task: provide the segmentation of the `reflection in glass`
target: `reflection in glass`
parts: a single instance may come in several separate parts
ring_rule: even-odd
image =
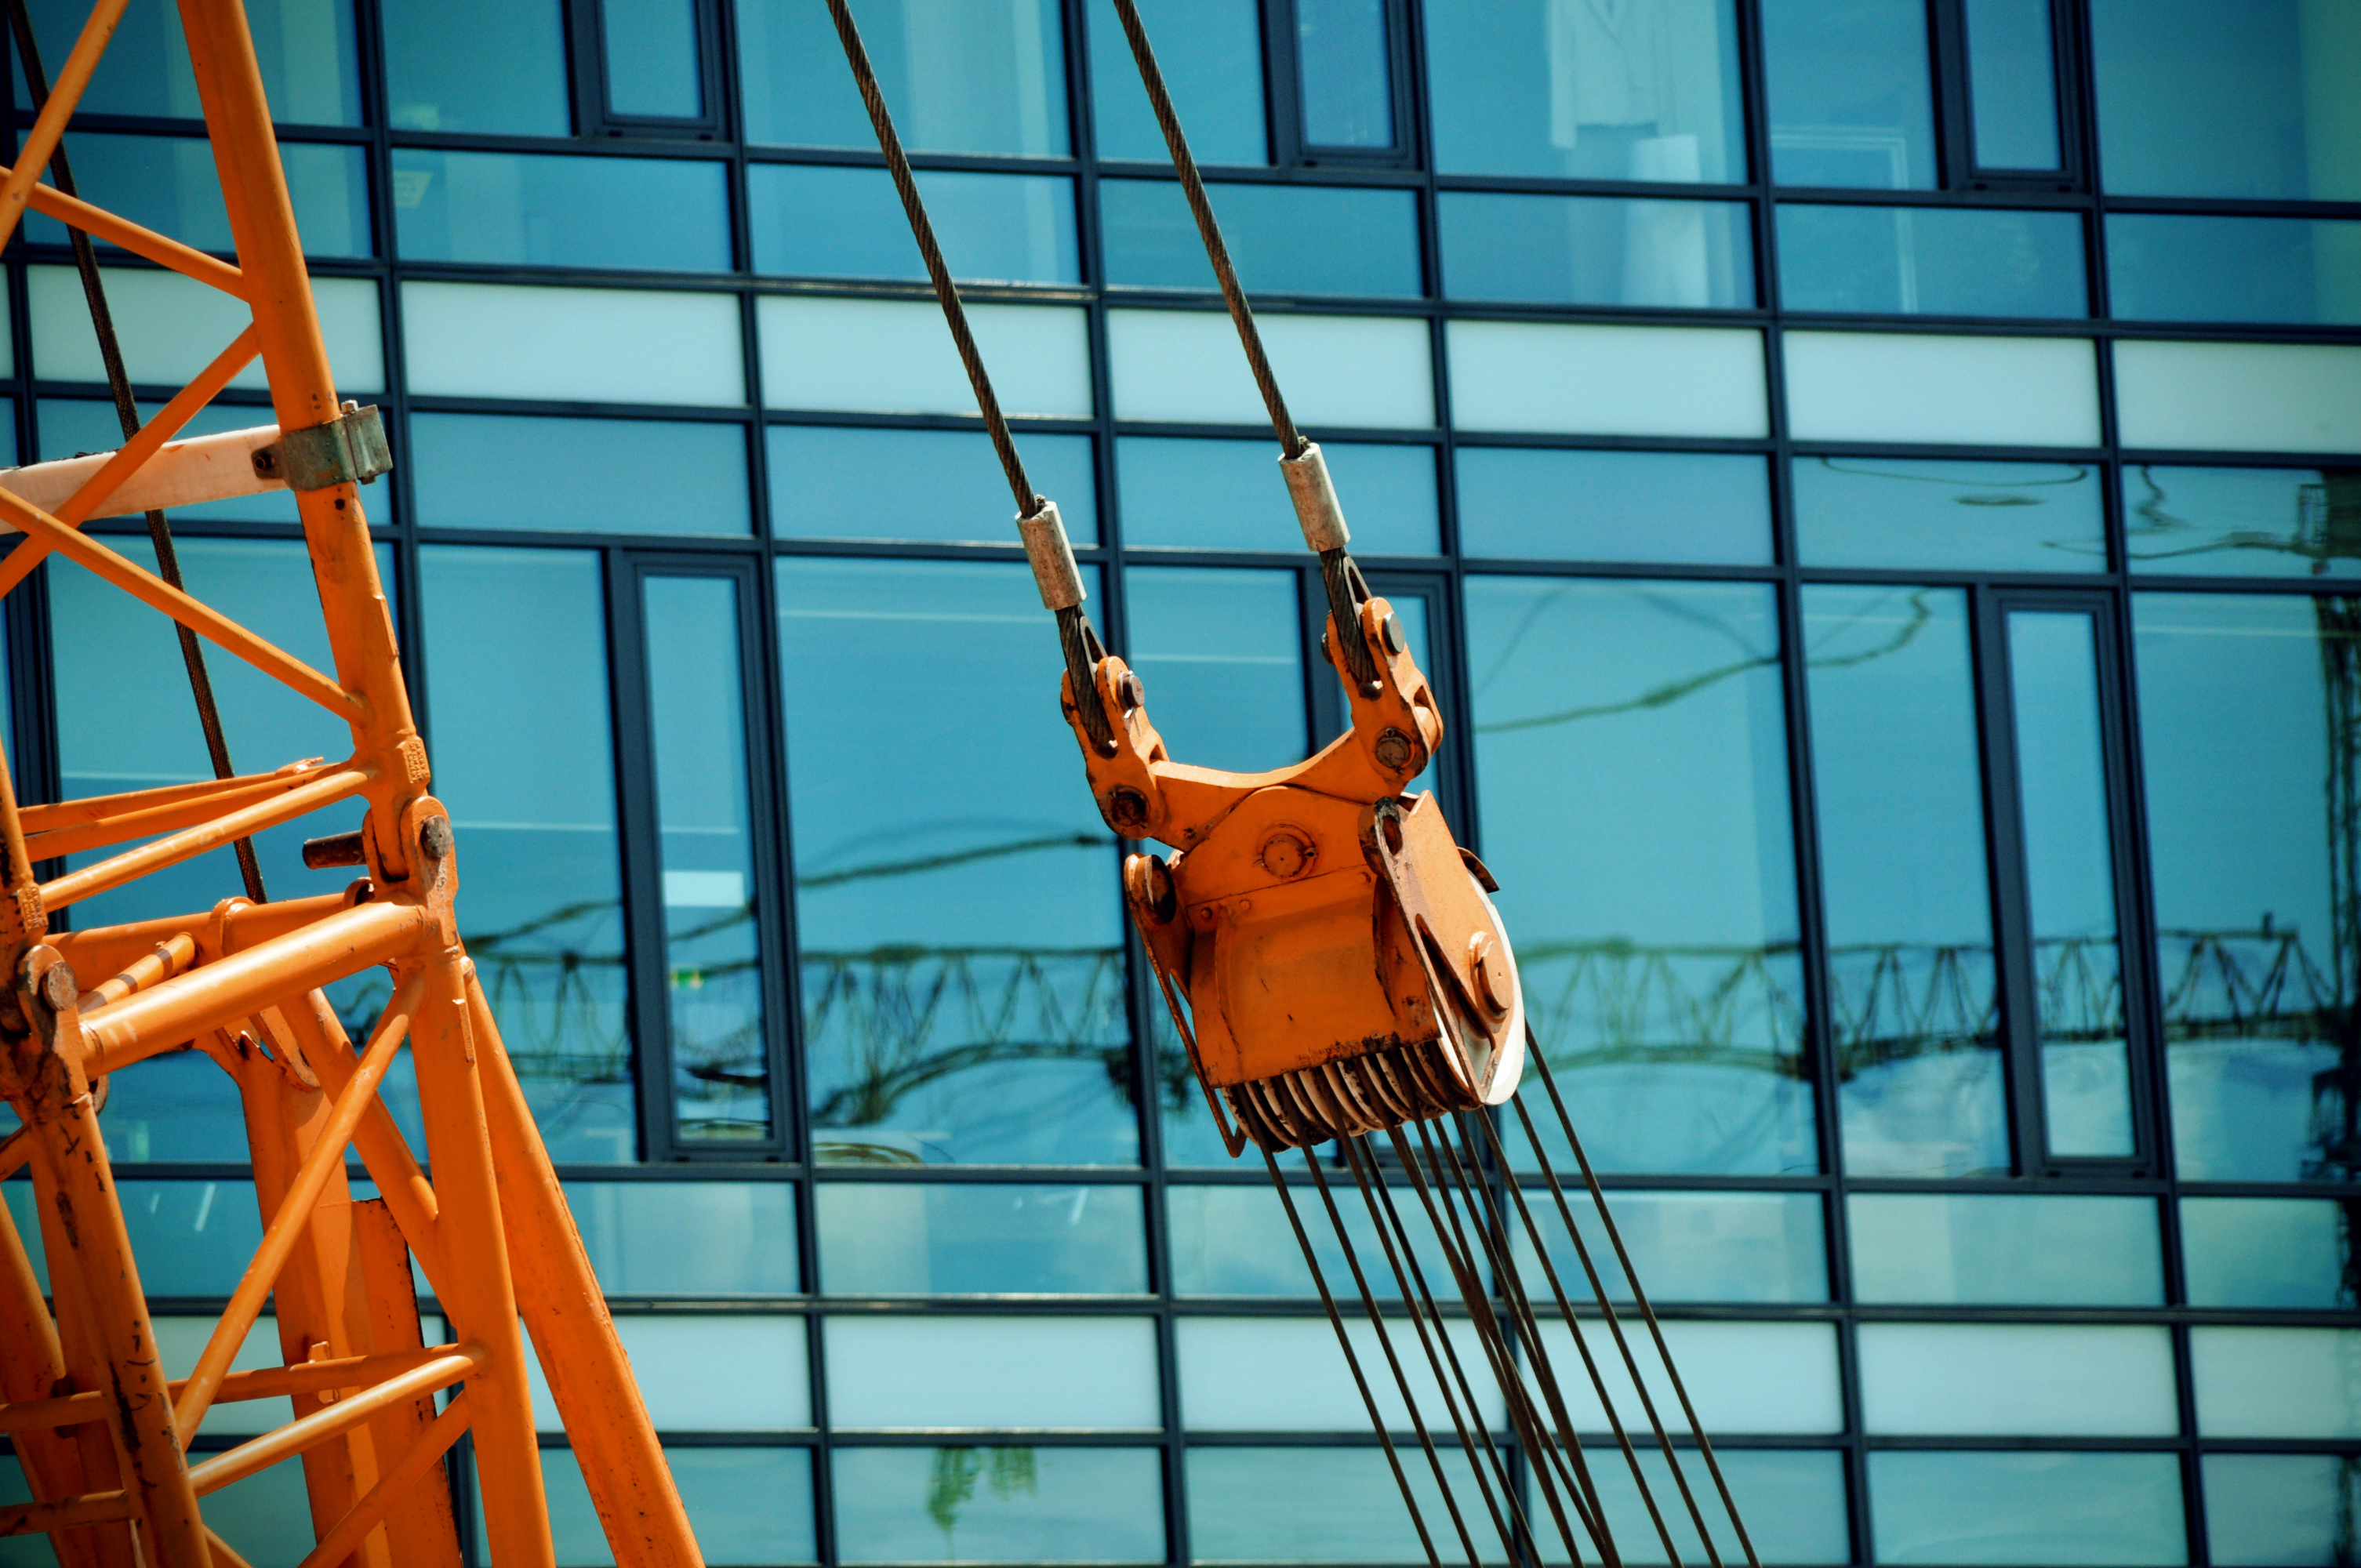
[[[806,1050],[817,1159],[857,1163],[1133,1163],[1137,1154],[1114,842],[1075,781],[1075,741],[1053,706],[1059,671],[1052,626],[1022,565],[800,558],[777,563],[779,656],[785,670],[829,672],[829,679],[789,682],[784,693]],[[911,693],[936,687],[955,670],[960,692],[922,727],[894,720]]]
[[[2013,463],[1825,456],[1795,458],[1792,470],[1799,559],[1810,565],[2063,572],[2104,570],[2106,554],[2100,478],[2095,465],[2066,463]]]
[[[1308,147],[1386,149],[1394,146],[1393,81],[1387,0],[1300,0],[1296,7],[1297,49],[1301,82],[1302,139]]]
[[[2361,324],[2361,221],[2193,214],[2110,214],[2105,219],[2111,312],[2118,319],[2330,325]]]
[[[1279,455],[1270,441],[1124,436],[1117,439],[1118,487],[1126,545],[1290,553],[1301,536],[1277,464]],[[1383,444],[1323,442],[1322,446],[1347,518],[1356,555],[1434,554],[1440,550],[1433,448],[1422,444]]]
[[[1570,4],[1564,0],[1432,0],[1423,7],[1435,166],[1444,172],[1676,182],[1736,182],[1747,177],[1735,20],[1730,0],[1662,0],[1650,4]]]
[[[1780,1563],[1841,1563],[1850,1560],[1842,1455],[1830,1451],[1729,1450],[1717,1446],[1716,1462],[1761,1561]],[[1614,1448],[1587,1450],[1589,1469],[1622,1562],[1635,1564],[1662,1564],[1669,1560],[1629,1466]],[[1686,1510],[1681,1509],[1670,1467],[1660,1453],[1643,1449],[1639,1460],[1652,1497],[1684,1564],[1710,1561]],[[1726,1519],[1711,1510],[1711,1496],[1702,1491],[1697,1458],[1686,1453],[1681,1455],[1684,1475],[1694,1490],[1725,1554],[1730,1544]],[[1544,1547],[1545,1562],[1563,1563],[1563,1544],[1544,1524],[1540,1527],[1555,1550]],[[1540,1500],[1529,1496],[1529,1508]]]
[[[799,1290],[797,1251],[792,1241],[796,1224],[796,1187],[778,1181],[567,1181],[566,1199],[603,1290],[609,1297],[774,1296]]]
[[[2356,1214],[2346,1200],[2267,1198],[2185,1198],[2180,1201],[2181,1236],[2189,1302],[2193,1306],[2312,1310],[2350,1310],[2361,1295],[2361,1274],[2353,1249]]]
[[[774,530],[781,538],[855,538],[1005,543],[1015,541],[1014,508],[988,437],[983,432],[774,424],[765,431]],[[1078,434],[1027,433],[1020,444],[1027,475],[1037,492],[1056,501],[1072,543],[1086,546],[1097,540],[1092,437]]]
[[[125,1225],[137,1256],[143,1288],[153,1297],[229,1297],[262,1239],[262,1223],[252,1181],[200,1179],[153,1180],[130,1178],[117,1183]],[[50,1277],[30,1179],[0,1182],[0,1201],[5,1201],[39,1288],[47,1294]],[[152,1132],[142,1124],[129,1123],[118,1133],[111,1115],[105,1129],[109,1155],[114,1161],[177,1157],[171,1150],[155,1150]],[[128,1075],[115,1087],[129,1088]],[[134,1152],[143,1143],[148,1152]],[[213,1077],[228,1080],[214,1069]]]
[[[437,787],[458,806],[453,824],[470,854],[461,930],[553,1157],[560,1161],[629,1162],[638,1144],[629,1025],[601,566],[596,553],[428,545],[420,550],[428,697]]]
[[[1745,308],[1757,302],[1747,210],[1737,203],[1446,191],[1438,196],[1444,291],[1454,298],[1540,303]]]
[[[1243,284],[1256,294],[1327,294],[1415,297],[1422,293],[1415,196],[1407,190],[1257,184],[1213,184],[1208,191]],[[1216,285],[1199,232],[1177,182],[1110,179],[1099,187],[1107,282],[1118,286],[1213,291]]]
[[[773,1117],[758,927],[761,906],[752,839],[737,584],[731,576],[649,576],[643,585],[650,731],[658,831],[676,1136],[694,1142],[725,1142],[770,1136]]]
[[[2361,469],[2286,469],[2185,466],[2135,463],[2123,468],[2127,556],[2133,571],[2149,575],[2345,577],[2361,576]]]
[[[1481,576],[1466,584],[1478,805],[1488,843],[1516,845],[1519,869],[1498,899],[1520,959],[1529,1018],[1567,1089],[1594,1163],[1613,1170],[1771,1173],[1816,1169],[1812,1092],[1801,1064],[1802,992],[1777,623],[1770,590],[1758,587]]]
[[[392,156],[397,247],[405,259],[556,267],[725,272],[732,266],[725,163],[709,161],[399,149]],[[627,210],[634,220],[616,221]]]
[[[1917,0],[1853,0],[1834,6],[1820,0],[1763,0],[1763,18],[1773,179],[1784,185],[1930,190],[1937,181],[1926,6]]]
[[[831,1295],[962,1293],[1141,1293],[1149,1288],[1141,1187],[933,1184],[897,1182],[825,1182],[816,1189],[821,1287]]]
[[[1921,1304],[2148,1306],[2164,1304],[2162,1257],[2156,1202],[2140,1197],[1855,1193],[1848,1199],[1854,1298],[1864,1302]]]
[[[900,138],[911,151],[1060,157],[1069,153],[1063,34],[1059,0],[978,0],[954,6],[916,5],[895,0],[854,0],[851,9]],[[748,0],[736,7],[744,134],[750,142],[875,151],[876,141],[826,8],[796,0]]]
[[[1462,548],[1471,555],[1550,559],[1768,565],[1772,559],[1768,476],[1762,459],[1746,455],[1460,446],[1456,455]]]
[[[1828,1275],[1821,1203],[1815,1195],[1752,1192],[1657,1192],[1618,1189],[1609,1195],[1619,1234],[1652,1301],[1817,1302],[1828,1299]],[[1572,1294],[1587,1291],[1587,1278],[1546,1187],[1527,1191],[1557,1274]],[[1574,1205],[1576,1223],[1612,1301],[1632,1300],[1633,1293],[1594,1206]],[[1529,1236],[1520,1229],[1514,1239],[1518,1266],[1535,1288],[1542,1280]]]
[[[811,1451],[801,1447],[669,1446],[663,1456],[679,1491],[703,1559],[712,1568],[752,1568],[755,1565],[816,1563]],[[540,1453],[556,1563],[573,1568],[613,1563],[613,1556],[581,1471],[569,1448],[544,1447]],[[490,1562],[478,1483],[474,1516],[478,1562]],[[300,1519],[303,1506],[299,1495],[292,1504]],[[289,1469],[300,1482],[301,1470]]]
[[[1911,315],[2078,318],[2090,314],[2081,217],[2073,213],[1781,203],[1777,209],[1782,299],[1788,310]]]
[[[487,6],[464,0],[389,0],[381,8],[389,89],[388,115],[393,127],[410,130],[563,137],[572,132],[563,5],[553,0]]]
[[[2134,598],[2140,736],[2176,1161],[2185,1180],[2350,1180],[2361,1166],[2361,1062],[2352,1022],[2356,996],[2356,894],[2351,870],[2361,775],[2361,602],[2348,597],[2147,594]]]
[[[2336,1563],[2351,1554],[2351,1543],[2361,1537],[2361,1456],[2344,1454],[2211,1454],[2202,1460],[2210,1561],[2220,1568],[2271,1568],[2292,1563]]]
[[[2094,0],[2090,8],[2102,181],[2114,193],[2270,199],[2351,200],[2361,193],[2361,163],[2355,159],[2361,127],[2350,113],[2350,87],[2361,69],[2361,38],[2341,9],[2303,0]]]
[[[410,413],[410,471],[416,485],[418,520],[422,527],[745,536],[751,515],[744,426],[737,424],[415,411]],[[483,482],[494,471],[503,476],[499,487]]]
[[[1976,165],[1985,169],[2050,170],[2060,166],[2054,38],[2050,0],[1966,0],[1965,19]]]
[[[1141,0],[1140,16],[1195,159],[1202,165],[1259,165],[1268,162],[1260,9],[1256,0]],[[1135,160],[1170,166],[1170,154],[1140,83],[1137,68],[1114,7],[1107,0],[1090,0],[1088,26],[1096,150],[1101,159]]]
[[[693,0],[600,0],[608,113],[620,116],[697,119],[705,115],[697,6]]]
[[[210,144],[198,137],[167,137],[77,131],[68,149],[81,197],[135,223],[200,249],[229,254],[235,248]],[[281,140],[279,151],[297,225],[307,255],[362,258],[373,253],[365,152],[358,146]],[[22,219],[28,242],[63,246],[69,243],[64,225],[27,210]],[[93,236],[104,256],[113,249],[106,240]]]
[[[2114,870],[2114,834],[2107,795],[2093,618],[2086,612],[2013,612],[2006,617],[2015,745],[2048,1149],[2055,1157],[2125,1157],[2135,1152]]]
[[[1411,1564],[1432,1561],[1414,1531],[1384,1453],[1373,1447],[1319,1448],[1292,1445],[1279,1448],[1208,1447],[1188,1449],[1185,1461],[1191,1556],[1198,1563]],[[1448,1519],[1432,1469],[1422,1463],[1402,1466],[1423,1519],[1440,1523]],[[1437,1447],[1455,1497],[1471,1499],[1477,1494],[1463,1452],[1451,1443]],[[1489,1550],[1500,1551],[1496,1535]]]
[[[2043,1563],[2072,1568],[2169,1568],[2187,1561],[2179,1456],[2169,1453],[1874,1452],[1868,1456],[1870,1510],[1881,1563],[2001,1564]]]
[[[355,16],[350,0],[258,0],[244,9],[257,62],[276,124],[358,126],[362,121]],[[203,116],[180,15],[169,0],[130,0],[77,105],[77,114],[198,119]],[[76,0],[30,0],[27,8],[48,76],[56,82],[92,7]],[[12,66],[16,104],[27,111],[31,106],[25,82]],[[84,134],[78,130],[67,151],[77,156]]]
[[[1802,596],[1828,954],[1829,1028],[1836,1052],[1846,1166],[1855,1175],[1961,1176],[2007,1170],[2009,1153],[1999,1054],[1997,991],[1983,835],[1983,807],[1965,597],[1961,590],[1809,585]]]
[[[1126,572],[1131,664],[1145,684],[1150,716],[1175,760],[1246,773],[1298,762],[1306,753],[1304,648],[1299,574],[1291,570],[1137,566]]]
[[[893,183],[882,168],[761,163],[748,167],[749,226],[754,271],[763,275],[923,280],[927,274]],[[1063,178],[927,170],[916,175],[933,227],[953,277],[964,281],[1072,283],[1080,280],[1072,181]]]
[[[832,1458],[838,1552],[846,1563],[923,1564],[986,1562],[1079,1563],[1159,1563],[1165,1557],[1160,1455],[1153,1449],[1003,1446],[837,1449]]]
[[[1168,1232],[1175,1293],[1182,1296],[1315,1298],[1317,1291],[1282,1205],[1268,1186],[1171,1186],[1167,1189]],[[1400,1290],[1362,1195],[1350,1190],[1349,1175],[1339,1170],[1337,1201],[1354,1253],[1377,1299],[1399,1299]],[[1430,1288],[1447,1296],[1452,1277],[1434,1230],[1424,1223],[1415,1190],[1406,1185],[1391,1189],[1392,1200],[1414,1244],[1419,1266]],[[1350,1267],[1332,1225],[1323,1221],[1307,1226],[1324,1279],[1351,1279]],[[1316,1192],[1299,1188],[1297,1203],[1317,1205]]]

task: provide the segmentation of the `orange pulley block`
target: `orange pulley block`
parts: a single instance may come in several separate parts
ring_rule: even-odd
[[[1301,763],[1262,773],[1238,773],[1173,762],[1148,717],[1141,680],[1116,656],[1099,657],[1093,675],[1110,736],[1094,740],[1068,674],[1061,689],[1104,818],[1122,836],[1168,843],[1174,855],[1131,854],[1125,864],[1126,899],[1230,1153],[1251,1141],[1271,1152],[1506,1101],[1518,1087],[1524,1048],[1524,1015],[1515,959],[1488,892],[1498,888],[1477,857],[1456,844],[1433,794],[1401,795],[1441,744],[1444,721],[1389,604],[1371,592],[1342,547],[1343,527],[1317,445],[1281,461],[1329,579],[1332,609],[1323,646],[1350,702],[1352,729]]]

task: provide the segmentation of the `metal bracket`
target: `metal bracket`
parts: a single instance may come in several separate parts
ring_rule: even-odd
[[[253,468],[259,478],[280,480],[296,491],[317,490],[346,483],[369,483],[392,468],[390,455],[379,409],[346,400],[340,417],[321,425],[283,433],[279,441],[252,453]]]

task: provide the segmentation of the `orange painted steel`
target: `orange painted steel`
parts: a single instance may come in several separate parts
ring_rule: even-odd
[[[0,170],[0,239],[29,206],[247,302],[253,322],[117,454],[93,466],[27,477],[54,512],[0,488],[0,521],[26,534],[0,570],[3,595],[49,555],[95,575],[338,716],[351,731],[348,760],[292,759],[270,773],[22,807],[0,756],[0,1091],[24,1125],[0,1144],[0,1177],[29,1165],[38,1229],[27,1234],[0,1205],[0,1418],[35,1500],[0,1510],[0,1535],[45,1531],[65,1568],[240,1568],[246,1558],[204,1519],[204,1496],[271,1464],[300,1464],[316,1545],[304,1568],[456,1568],[460,1560],[446,1454],[462,1430],[471,1434],[484,1531],[501,1568],[548,1568],[555,1561],[526,1360],[528,1333],[618,1562],[627,1568],[697,1568],[702,1560],[631,1368],[457,927],[458,845],[412,716],[357,483],[295,490],[334,668],[320,672],[78,530],[130,483],[198,471],[167,444],[243,367],[259,357],[284,443],[368,413],[337,398],[240,0],[176,0],[238,259],[234,267],[35,182],[126,7],[98,0],[15,167]],[[264,1235],[193,1369],[163,1365],[104,1143],[107,1075],[192,1049],[232,1077],[243,1108]],[[344,893],[271,905],[230,896],[208,910],[51,935],[49,912],[346,800],[359,807],[364,873]],[[216,1403],[282,1398],[291,1418],[272,1431],[192,1464],[189,1442]],[[358,1052],[325,996],[327,987],[386,970],[392,992]],[[411,1054],[426,1146],[413,1149],[379,1093],[401,1050]],[[229,1371],[268,1303],[279,1337],[280,1365]],[[456,1343],[423,1344],[413,1259]],[[40,883],[34,863],[98,852],[107,857]],[[380,1195],[356,1201],[346,1173],[355,1152]],[[439,1414],[435,1392],[466,1385]]]

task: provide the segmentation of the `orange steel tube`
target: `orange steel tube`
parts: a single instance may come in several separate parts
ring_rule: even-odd
[[[201,824],[226,811],[272,798],[321,775],[321,770],[311,769],[231,790],[222,790],[178,803],[163,804],[80,824],[64,826],[44,832],[27,832],[27,853],[36,860],[64,856]]]
[[[193,379],[179,392],[70,498],[55,515],[61,523],[78,528],[142,466],[235,378],[257,355],[254,328],[249,324]],[[50,552],[47,545],[28,540],[0,565],[0,596],[14,588]]]
[[[29,1129],[21,1126],[4,1139],[0,1139],[0,1179],[5,1179],[13,1175],[29,1160],[31,1149]]]
[[[417,1484],[471,1422],[472,1411],[464,1390],[454,1398],[395,1464],[302,1562],[298,1568],[329,1568],[350,1555],[413,1484]]]
[[[491,1145],[501,1171],[500,1194],[521,1309],[619,1568],[703,1568],[700,1551],[564,1194],[471,963],[467,974],[467,1002],[478,1047]]]
[[[78,827],[94,825],[163,807],[224,799],[242,802],[247,792],[289,787],[317,768],[317,759],[262,773],[206,779],[117,794],[78,797],[57,803],[22,806],[18,815],[23,832],[29,836],[49,834]]]
[[[370,770],[343,769],[323,775],[281,795],[236,810],[60,877],[41,886],[43,907],[55,910],[156,871],[362,792],[373,781]]]
[[[488,1352],[472,1343],[453,1354],[442,1356],[215,1456],[189,1470],[190,1480],[198,1497],[207,1495],[360,1425],[389,1408],[439,1390],[480,1373],[488,1363]]]
[[[305,1157],[294,1180],[192,1373],[175,1399],[175,1421],[184,1432],[193,1434],[301,1234],[312,1221],[313,1205],[331,1172],[342,1170],[346,1149],[366,1104],[373,1098],[416,1013],[421,987],[415,980],[403,984],[389,1003],[357,1072],[339,1094],[324,1129]]]
[[[209,916],[177,916],[72,932],[53,933],[44,940],[75,967],[77,974],[115,972],[177,935],[186,932],[197,938],[201,961],[207,962],[292,934],[352,907],[348,894],[339,893],[258,905],[237,899],[227,901],[230,907]]]
[[[126,0],[97,0],[55,82],[43,108],[19,152],[18,161],[0,184],[0,247],[6,245],[22,215],[30,191],[45,169],[126,7]]]
[[[131,1516],[131,1505],[126,1493],[119,1489],[72,1497],[0,1508],[0,1538],[50,1531],[83,1525],[126,1519]]]
[[[330,916],[307,927],[225,958],[108,1006],[84,1025],[89,1051],[85,1070],[94,1077],[186,1043],[204,1030],[218,1027],[301,992],[315,988],[412,951],[433,927],[432,912],[412,905],[371,903]]]
[[[444,1266],[436,1195],[384,1102],[374,1101],[355,1131],[354,1144],[411,1250],[432,1277]],[[304,1058],[332,1096],[341,1094],[358,1065],[349,1042],[322,994],[315,991],[280,1009]]]
[[[32,209],[157,264],[243,300],[243,280],[236,267],[38,181],[27,189],[27,203]],[[12,171],[0,165],[0,180]]]
[[[198,948],[193,937],[181,932],[155,948],[148,956],[135,961],[83,996],[88,1010],[93,1010],[176,975],[194,962]]]
[[[455,1354],[459,1347],[448,1343],[422,1350],[342,1358],[230,1374],[224,1378],[213,1402],[216,1405],[294,1396],[321,1390],[361,1387],[412,1369],[433,1358]],[[0,1433],[70,1426],[107,1419],[103,1395],[93,1390],[40,1399],[0,1404]],[[169,1387],[175,1397],[187,1386],[186,1378],[173,1380]]]
[[[51,1429],[105,1420],[108,1413],[102,1396],[93,1390],[40,1399],[0,1405],[0,1433]]]
[[[179,622],[304,696],[348,720],[360,717],[361,701],[322,674],[217,611],[10,492],[0,490],[0,518]]]

